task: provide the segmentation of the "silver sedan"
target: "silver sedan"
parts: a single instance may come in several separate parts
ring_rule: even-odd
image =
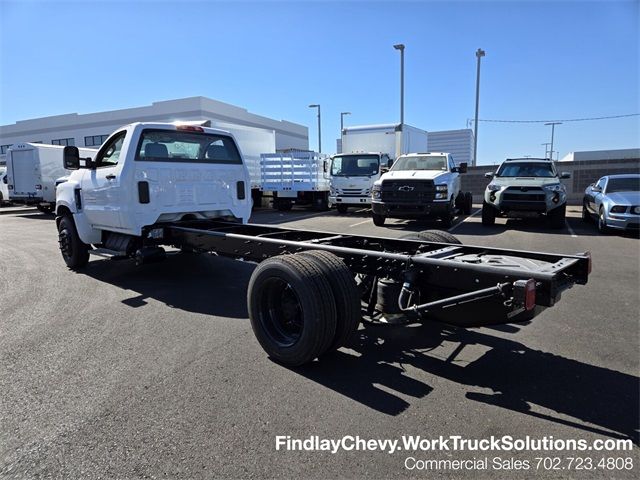
[[[584,193],[582,216],[583,220],[589,222],[596,218],[598,230],[604,234],[610,228],[625,230],[640,230],[640,174],[622,174],[620,175],[610,175],[602,177],[595,183],[588,186]]]

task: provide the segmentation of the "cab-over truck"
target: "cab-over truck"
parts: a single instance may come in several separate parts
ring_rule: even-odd
[[[248,284],[247,299],[251,325],[260,344],[272,358],[288,366],[302,365],[346,344],[363,318],[391,323],[440,321],[463,327],[526,321],[559,300],[561,293],[573,285],[586,283],[591,267],[590,254],[563,255],[463,245],[447,232],[430,232],[399,239],[291,229],[248,223],[251,207],[249,175],[232,134],[224,131],[191,125],[135,123],[115,131],[92,159],[80,159],[77,147],[65,146],[64,161],[66,168],[73,170],[68,180],[57,187],[56,219],[61,253],[68,267],[77,270],[87,267],[90,254],[113,258],[133,258],[140,264],[165,257],[165,247],[192,252],[207,252],[230,258],[258,263]]]

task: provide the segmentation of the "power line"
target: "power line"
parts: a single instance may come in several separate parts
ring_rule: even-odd
[[[640,116],[640,113],[633,113],[631,114],[615,115],[611,116],[593,117],[584,118],[566,119],[540,120],[514,120],[492,119],[478,119],[479,122],[506,123],[538,123],[561,122],[572,122],[589,121],[611,119],[624,118],[629,117]]]

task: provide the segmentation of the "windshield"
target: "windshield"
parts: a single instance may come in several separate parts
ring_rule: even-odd
[[[408,156],[406,157],[399,157],[393,165],[391,171],[432,170],[440,170],[447,171],[447,160],[445,156]]]
[[[501,177],[545,177],[549,178],[557,176],[556,175],[551,163],[546,162],[533,162],[529,163],[525,162],[512,163],[506,162],[501,165],[496,175],[496,176]]]
[[[159,129],[155,130],[148,129],[142,132],[135,160],[142,161],[158,161],[192,163],[207,163],[242,164],[241,158],[237,148],[231,137],[221,135]]]
[[[379,170],[379,155],[345,155],[343,156],[337,156],[333,158],[331,169],[331,176],[367,176],[376,175]]]
[[[640,177],[627,177],[625,178],[610,178],[607,184],[606,191],[607,193],[624,192],[636,192],[640,191]]]

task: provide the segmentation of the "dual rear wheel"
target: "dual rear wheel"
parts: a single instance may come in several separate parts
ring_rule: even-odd
[[[250,280],[247,301],[252,328],[260,344],[270,357],[285,365],[298,367],[346,344],[357,328],[361,317],[360,308],[360,295],[351,271],[340,258],[328,252],[314,250],[293,255],[283,255],[266,260],[258,265]]]

